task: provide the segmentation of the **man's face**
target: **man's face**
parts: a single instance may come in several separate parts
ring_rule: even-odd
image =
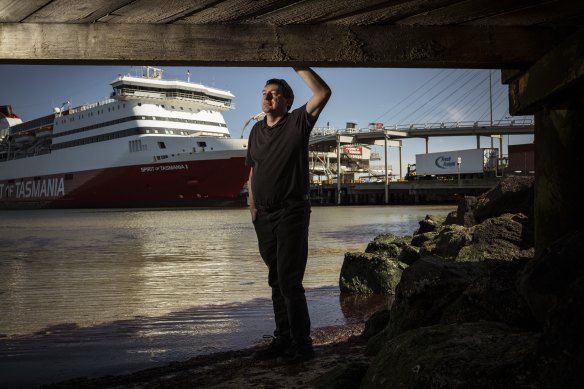
[[[279,114],[284,114],[287,110],[287,100],[282,93],[280,86],[277,84],[268,84],[263,88],[262,93],[262,111],[266,113]]]

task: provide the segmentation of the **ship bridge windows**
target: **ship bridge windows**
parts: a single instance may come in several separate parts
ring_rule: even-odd
[[[199,147],[203,148],[207,147],[207,146],[206,142],[202,141],[198,141],[197,144]]]
[[[160,149],[166,149],[166,147],[165,142],[164,142],[161,141],[157,142]]]

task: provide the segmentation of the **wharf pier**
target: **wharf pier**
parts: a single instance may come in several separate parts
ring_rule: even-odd
[[[412,124],[405,127],[386,126],[382,123],[371,123],[368,128],[360,129],[356,128],[356,123],[347,122],[346,129],[314,128],[309,141],[309,166],[313,181],[310,196],[313,205],[414,204],[439,203],[456,203],[461,196],[477,196],[496,186],[503,175],[533,174],[533,145],[528,145],[511,153],[511,144],[507,156],[503,156],[503,135],[525,135],[534,133],[534,124],[532,118],[517,120],[502,120],[495,122],[463,122]],[[476,136],[477,149],[481,149],[481,137],[490,137],[492,150],[495,138],[499,141],[498,157],[485,163],[482,171],[477,167],[475,173],[428,175],[411,179],[410,166],[416,166],[408,164],[408,174],[404,177],[402,148],[404,139],[421,138],[425,140],[425,153],[429,154],[429,139],[433,137],[448,137]],[[388,148],[397,148],[399,155],[396,175],[388,162]],[[372,147],[381,147],[383,156],[371,151]],[[376,166],[369,163],[374,160],[382,160],[384,165]],[[398,179],[390,181],[390,176]]]
[[[326,184],[311,184],[310,198],[312,205],[377,205],[390,204],[394,205],[415,204],[440,204],[457,203],[462,196],[477,196],[487,191],[497,185],[500,179],[499,177],[479,178],[455,180],[424,180],[389,182],[387,186],[387,202],[385,182],[355,183],[341,183],[339,196],[339,187],[336,183]]]

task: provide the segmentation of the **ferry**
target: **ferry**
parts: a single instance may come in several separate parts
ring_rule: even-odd
[[[247,140],[232,138],[222,113],[234,108],[233,93],[191,82],[188,76],[186,81],[163,80],[161,68],[144,67],[142,76],[120,75],[110,84],[113,89],[110,98],[104,101],[74,107],[67,103],[54,109],[50,115],[23,122],[9,105],[0,106],[0,208],[141,208],[164,207],[225,207],[245,205],[244,186],[250,172],[244,163],[247,150]]]

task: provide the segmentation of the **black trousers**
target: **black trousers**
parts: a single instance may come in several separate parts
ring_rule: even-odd
[[[272,290],[272,298],[276,328],[274,336],[290,338],[300,344],[310,340],[310,318],[304,289],[302,284],[307,262],[308,250],[308,233],[311,209],[309,200],[286,202],[279,206],[268,208],[259,207],[254,226],[257,235],[260,255],[268,267],[268,283]]]

